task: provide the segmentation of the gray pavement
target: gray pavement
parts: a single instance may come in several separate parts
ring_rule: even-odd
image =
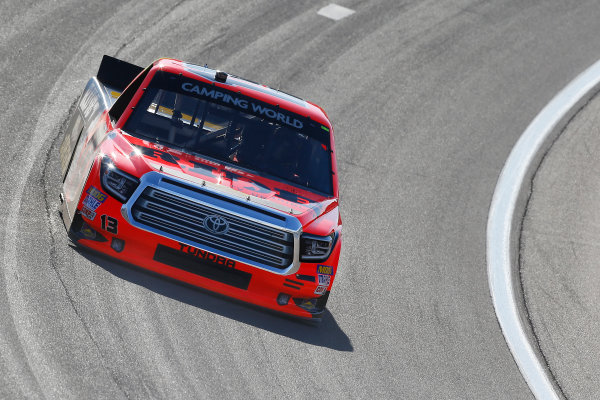
[[[532,398],[499,331],[488,290],[485,263],[485,231],[488,208],[499,173],[512,146],[532,118],[567,82],[597,59],[600,52],[597,30],[600,8],[594,0],[529,2],[515,1],[342,1],[357,13],[336,22],[316,14],[327,3],[303,1],[254,2],[152,1],[130,2],[0,2],[0,163],[0,262],[0,398],[60,398],[311,398],[428,398],[463,399]],[[58,135],[70,108],[105,52],[142,65],[159,57],[170,56],[214,67],[291,92],[325,107],[336,130],[344,231],[342,264],[329,304],[329,315],[320,327],[307,326],[170,282],[70,247],[57,214],[59,185],[57,153]]]
[[[600,130],[600,98],[596,97],[573,119],[546,155],[533,181],[532,192],[524,220],[521,243],[521,273],[526,302],[536,336],[551,372],[569,399],[588,399],[600,397],[600,370],[597,361],[600,357],[600,347],[598,343],[600,328],[600,313],[598,306],[600,299],[600,278],[598,271],[600,260],[600,213],[598,197],[600,193],[600,161],[598,157]]]

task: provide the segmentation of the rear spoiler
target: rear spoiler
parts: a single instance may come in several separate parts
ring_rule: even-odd
[[[133,80],[133,79],[143,71],[142,67],[138,66],[116,58],[106,55],[104,55],[97,74],[97,79],[103,84],[122,92]]]

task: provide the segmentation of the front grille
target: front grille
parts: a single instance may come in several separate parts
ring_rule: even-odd
[[[131,209],[131,214],[134,222],[168,237],[194,245],[234,259],[282,270],[290,266],[293,262],[294,244],[294,237],[292,233],[269,225],[215,208],[207,203],[202,202],[151,186],[147,186],[136,200]],[[205,221],[209,217],[219,217],[227,221],[229,228],[226,232],[220,233],[211,232],[206,226]]]

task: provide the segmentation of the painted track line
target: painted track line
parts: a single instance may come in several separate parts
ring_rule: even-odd
[[[316,14],[326,17],[335,21],[338,21],[342,19],[355,13],[355,11],[351,9],[332,3],[320,9]]]
[[[533,335],[525,305],[521,286],[519,270],[519,254],[521,227],[526,204],[530,196],[532,180],[542,159],[573,116],[600,90],[600,60],[567,85],[535,118],[521,136],[513,148],[501,173],[494,193],[488,217],[487,236],[487,257],[489,285],[497,317],[508,345],[519,368],[536,399],[556,399],[565,398],[549,371]]]

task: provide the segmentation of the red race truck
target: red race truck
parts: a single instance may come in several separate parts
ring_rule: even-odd
[[[338,186],[333,129],[325,112],[316,105],[285,93],[223,72],[173,59],[159,59],[145,69],[105,55],[97,75],[90,79],[73,113],[60,149],[63,179],[61,216],[72,240],[80,245],[186,283],[270,309],[318,321],[322,317],[338,266],[341,243],[341,220],[338,205]]]

